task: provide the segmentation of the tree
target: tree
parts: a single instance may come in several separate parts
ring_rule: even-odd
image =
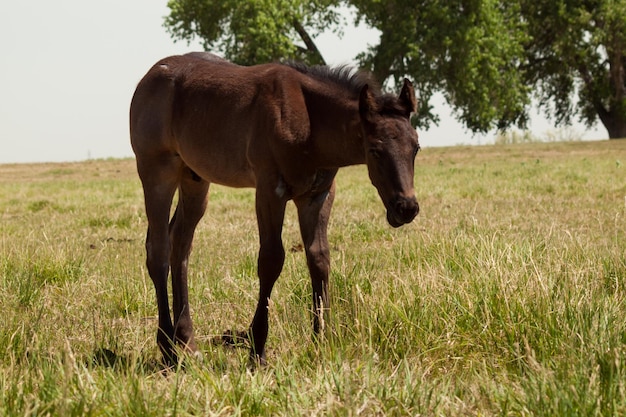
[[[406,74],[414,78],[420,97],[420,125],[427,126],[432,121],[437,122],[437,117],[432,111],[430,100],[434,92],[442,92],[458,118],[473,132],[487,132],[495,127],[503,129],[514,124],[524,126],[528,120],[527,109],[530,103],[529,90],[517,68],[518,60],[514,58],[523,53],[521,42],[527,37],[523,23],[518,20],[519,8],[514,2],[482,0],[391,0],[383,2],[375,0],[354,0],[350,2],[358,9],[358,18],[381,31],[380,43],[360,56],[361,65],[371,69],[379,79],[391,77],[397,82]]]
[[[580,119],[590,126],[599,118],[607,130],[610,138],[626,138],[626,2],[622,0],[577,0],[542,2],[530,0],[521,0],[522,14],[533,37],[524,43],[526,59],[523,68],[527,83],[537,88],[540,106],[555,119],[557,124],[568,124],[574,114],[578,114]]]
[[[382,32],[380,44],[361,56],[362,64],[373,69],[379,77],[391,76],[397,79],[402,72],[412,75],[420,86],[421,101],[427,103],[433,92],[442,91],[460,119],[473,131],[483,132],[495,127],[503,129],[513,125],[525,127],[532,98],[538,99],[539,107],[558,125],[568,125],[576,115],[589,126],[600,120],[606,128],[610,138],[626,138],[626,2],[622,0],[554,0],[548,1],[526,0],[391,0],[383,2],[375,0],[352,0],[352,4],[359,10],[359,17]],[[426,118],[432,115],[427,108]]]
[[[200,38],[206,50],[219,50],[228,58],[235,62],[248,65],[288,58],[307,62],[313,64],[325,64],[324,58],[313,41],[316,35],[331,28],[338,28],[340,17],[334,0],[169,0],[168,5],[171,11],[165,20],[165,27],[174,38],[185,40]]]
[[[533,97],[557,126],[569,124],[575,116],[591,126],[599,119],[605,126],[611,138],[626,137],[626,0],[614,0],[344,0],[171,0],[168,5],[172,11],[165,24],[173,37],[180,39],[202,38],[206,48],[217,49],[236,62],[250,64],[285,58],[296,59],[315,64],[325,62],[314,42],[315,36],[326,30],[339,31],[342,23],[338,6],[350,6],[356,9],[357,19],[382,32],[379,43],[357,57],[362,67],[370,69],[381,82],[400,83],[405,75],[413,79],[420,98],[420,111],[417,123],[423,127],[439,120],[430,103],[434,93],[441,92],[459,119],[473,132],[486,132],[495,128],[526,127]]]

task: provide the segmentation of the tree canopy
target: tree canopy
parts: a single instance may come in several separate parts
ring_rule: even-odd
[[[517,61],[511,58],[520,55],[523,51],[519,41],[526,37],[523,25],[513,17],[519,14],[519,7],[513,2],[451,0],[419,1],[395,0],[383,2],[372,0],[355,0],[351,2],[357,8],[359,18],[364,19],[367,24],[381,30],[380,43],[359,57],[362,65],[371,69],[378,78],[399,80],[406,74],[414,78],[420,97],[422,125],[436,119],[428,102],[435,92],[442,92],[458,118],[473,132],[486,132],[494,127],[505,128],[513,124],[524,125],[527,118],[526,109],[530,103],[529,91],[517,69]]]
[[[201,39],[205,48],[221,52],[229,59],[242,64],[252,64],[283,59],[296,59],[312,64],[323,64],[325,60],[315,44],[315,37],[326,31],[340,31],[346,22],[339,8],[348,6],[356,10],[356,19],[380,31],[380,42],[357,56],[360,65],[373,72],[380,82],[399,83],[406,76],[413,78],[420,101],[420,112],[416,122],[424,127],[439,120],[430,103],[434,93],[441,92],[459,120],[474,132],[485,132],[495,128],[526,127],[532,100],[536,99],[542,111],[557,125],[569,124],[576,117],[590,126],[599,119],[605,126],[611,138],[626,137],[626,0],[620,0],[398,0],[171,0],[168,4],[171,11],[164,24],[174,39]]]
[[[317,35],[328,30],[338,30],[340,17],[333,0],[173,0],[167,3],[171,13],[165,19],[165,27],[175,39],[188,40],[199,38],[207,50],[221,51],[228,59],[238,63],[250,65],[287,58],[300,60],[312,64],[325,64],[324,60],[313,39]]]
[[[523,18],[532,37],[524,43],[525,59],[520,68],[524,72],[526,83],[536,89],[541,108],[554,118],[557,124],[568,123],[576,113],[581,120],[591,126],[598,118],[607,129],[610,138],[626,138],[626,0],[560,0],[548,2],[539,2],[531,0],[520,0]]]

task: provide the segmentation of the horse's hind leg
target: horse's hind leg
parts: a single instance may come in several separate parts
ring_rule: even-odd
[[[191,316],[189,307],[187,278],[188,268],[188,261],[195,229],[206,209],[208,192],[210,183],[203,180],[186,167],[182,173],[178,204],[173,218],[170,224],[171,252],[170,256],[172,275],[173,297],[174,329],[175,342],[188,351],[196,353],[197,349],[195,341]]]
[[[328,290],[328,280],[330,268],[330,254],[327,236],[327,230],[330,213],[335,193],[334,181],[328,190],[312,195],[294,200],[297,207],[301,233],[312,283],[313,303],[313,328],[316,335],[324,330],[324,314],[329,309]]]
[[[174,328],[171,318],[168,297],[168,279],[170,266],[169,262],[171,247],[168,224],[173,197],[178,185],[181,165],[179,159],[172,155],[160,155],[160,158],[137,156],[137,166],[139,175],[143,185],[148,226],[148,230],[146,239],[147,267],[155,288],[158,310],[158,321],[157,342],[165,360],[171,364],[177,362],[173,344],[174,338]]]

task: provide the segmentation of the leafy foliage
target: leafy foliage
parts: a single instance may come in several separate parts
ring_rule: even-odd
[[[517,67],[519,61],[511,58],[521,55],[523,51],[520,41],[526,38],[525,24],[517,20],[520,8],[513,2],[499,2],[494,0],[476,1],[455,0],[451,1],[416,1],[395,0],[384,2],[373,0],[356,0],[351,2],[359,11],[359,18],[382,32],[380,43],[359,57],[362,65],[371,68],[379,78],[385,79],[390,75],[397,83],[406,73],[414,77],[420,93],[421,111],[421,124],[427,126],[432,121],[437,121],[429,102],[434,92],[441,91],[455,110],[458,117],[470,130],[477,132],[485,132],[495,127],[504,128],[513,124],[524,125],[527,120],[526,109],[529,103],[529,88],[525,85]]]
[[[554,117],[557,124],[567,124],[576,113],[589,125],[600,119],[607,129],[611,138],[626,137],[626,2],[611,0],[591,0],[540,2],[521,0],[522,17],[528,22],[528,29],[532,36],[525,44],[527,62],[523,68],[528,83],[537,87],[541,107]]]
[[[625,79],[626,57],[626,2],[613,0],[537,2],[533,0],[503,1],[494,0],[412,1],[395,0],[384,2],[373,0],[353,0],[352,4],[359,10],[359,17],[382,32],[381,43],[360,57],[362,64],[373,69],[381,79],[391,75],[396,79],[404,73],[414,76],[420,86],[421,100],[426,106],[422,115],[427,122],[432,115],[428,102],[433,92],[442,91],[462,122],[474,132],[484,132],[495,127],[501,129],[516,125],[522,127],[526,125],[531,97],[537,98],[541,109],[559,125],[568,125],[576,114],[591,127],[600,118],[612,138],[626,136],[626,88]]]
[[[420,97],[420,107],[417,122],[422,128],[439,121],[430,102],[434,94],[441,91],[459,119],[474,133],[527,125],[532,98],[537,99],[540,107],[558,126],[570,124],[575,116],[591,126],[599,119],[607,129],[611,138],[626,137],[626,2],[622,0],[558,0],[547,2],[528,0],[387,0],[244,0],[171,0],[168,4],[172,12],[164,23],[174,38],[189,40],[199,36],[207,49],[217,49],[236,62],[250,64],[287,58],[302,60],[311,64],[325,63],[313,40],[325,30],[340,31],[342,23],[339,7],[350,7],[356,10],[356,19],[380,31],[380,42],[358,56],[361,66],[371,70],[381,82],[401,83],[405,75],[413,79]]]
[[[167,3],[172,12],[166,17],[165,26],[174,38],[190,40],[199,37],[203,42],[205,49],[221,50],[229,59],[241,64],[253,64],[287,58],[302,60],[313,63],[324,63],[323,58],[310,37],[324,31],[328,26],[338,26],[340,17],[334,6],[335,0],[250,0],[246,1],[234,0],[172,0]]]

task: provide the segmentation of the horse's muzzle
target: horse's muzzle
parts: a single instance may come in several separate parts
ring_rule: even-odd
[[[392,227],[396,228],[409,223],[416,217],[419,211],[419,204],[415,198],[398,197],[392,204],[387,211],[387,218],[388,222]]]

